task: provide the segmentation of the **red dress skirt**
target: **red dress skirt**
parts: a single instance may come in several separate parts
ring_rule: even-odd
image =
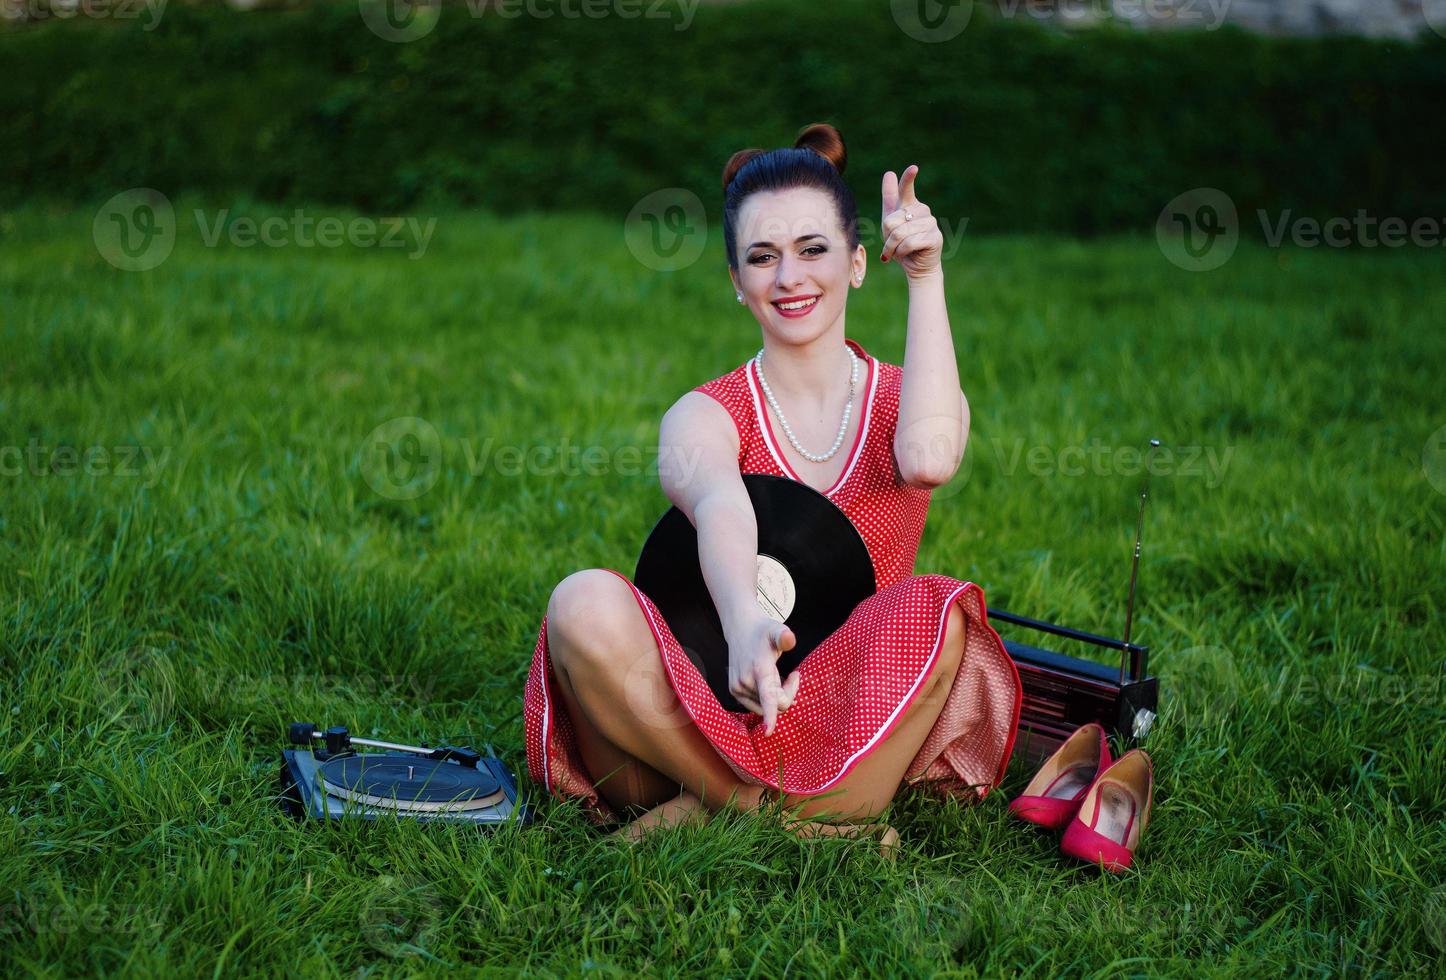
[[[1017,670],[987,618],[985,598],[980,586],[939,574],[913,575],[913,566],[929,502],[930,492],[899,480],[892,452],[902,368],[873,359],[854,340],[847,341],[867,367],[862,419],[846,467],[825,495],[848,516],[861,533],[874,565],[877,591],[858,605],[845,622],[801,661],[799,690],[791,707],[777,717],[773,735],[764,735],[761,715],[724,709],[665,622],[655,604],[621,573],[651,628],[670,685],[691,720],[742,781],[799,796],[827,792],[891,732],[918,693],[940,650],[950,606],[958,604],[966,622],[965,652],[942,711],[903,776],[906,783],[938,793],[979,800],[1002,780],[1017,730],[1022,695]],[[553,674],[544,615],[524,692],[525,747],[530,778],[559,798],[580,798],[590,818],[602,824],[618,817],[597,790],[583,762]],[[740,472],[773,474],[799,480],[780,449],[763,406],[761,387],[751,361],[696,389],[717,398],[734,420],[740,435]]]

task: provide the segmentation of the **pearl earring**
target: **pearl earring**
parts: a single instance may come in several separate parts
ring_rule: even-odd
[[[741,293],[737,293],[736,296],[738,303],[743,304],[744,300]]]

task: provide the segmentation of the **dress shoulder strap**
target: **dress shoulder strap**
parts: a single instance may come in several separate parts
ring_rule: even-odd
[[[721,404],[733,420],[739,436],[739,462],[741,466],[747,453],[753,421],[753,411],[750,392],[746,376],[747,362],[729,373],[697,386],[693,390],[709,395]]]

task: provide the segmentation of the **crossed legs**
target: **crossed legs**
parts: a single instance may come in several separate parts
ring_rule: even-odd
[[[554,589],[547,608],[548,647],[561,698],[578,737],[580,753],[601,795],[619,812],[640,815],[629,837],[654,825],[734,806],[749,810],[778,792],[741,781],[696,727],[668,683],[655,638],[628,584],[605,569],[587,569],[568,576]],[[881,813],[897,793],[904,773],[933,726],[953,684],[964,646],[964,618],[957,605],[950,609],[943,646],[919,692],[891,733],[826,793],[812,796],[784,795],[784,807],[804,817],[851,823],[864,823]]]

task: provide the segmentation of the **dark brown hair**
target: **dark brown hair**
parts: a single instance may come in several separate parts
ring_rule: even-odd
[[[744,200],[753,193],[761,191],[779,191],[801,187],[810,187],[825,191],[834,201],[851,250],[859,246],[857,207],[851,191],[842,178],[847,162],[847,152],[842,136],[836,128],[826,123],[816,123],[803,128],[792,147],[767,150],[752,148],[737,151],[730,158],[723,171],[724,205],[724,234],[729,266],[735,270],[739,267],[736,251],[736,220]]]

